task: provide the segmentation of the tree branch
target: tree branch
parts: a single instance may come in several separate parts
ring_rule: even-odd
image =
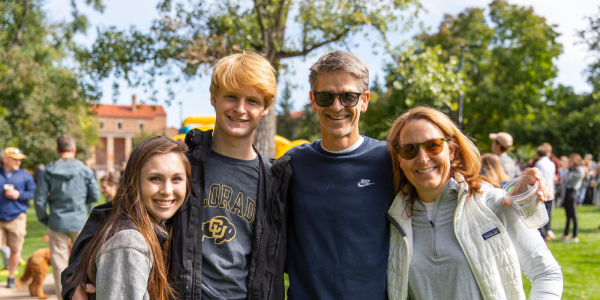
[[[268,43],[267,31],[263,13],[261,10],[262,2],[261,4],[257,3],[261,0],[255,0],[255,7],[257,14],[263,38],[263,41],[266,46]]]
[[[274,30],[275,28],[275,32],[279,32],[281,25],[281,23],[283,16],[284,9],[286,2],[285,0],[280,0],[279,2],[279,6],[277,12],[275,24]],[[284,25],[285,27],[285,22]]]
[[[339,41],[349,33],[351,29],[350,28],[346,28],[346,29],[334,37],[330,39],[314,45],[308,48],[304,48],[303,50],[299,51],[278,51],[277,53],[277,57],[281,59],[307,55],[309,53],[314,50],[323,46],[330,43]]]
[[[17,33],[10,46],[10,49],[12,49],[21,42],[22,34],[25,26],[26,18],[28,10],[28,0],[23,0],[23,10],[22,19],[19,25],[19,27]]]

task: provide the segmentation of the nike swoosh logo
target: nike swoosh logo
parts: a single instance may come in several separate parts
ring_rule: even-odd
[[[375,183],[371,183],[370,180],[361,180],[358,184],[357,183],[358,187],[363,187],[374,184]]]

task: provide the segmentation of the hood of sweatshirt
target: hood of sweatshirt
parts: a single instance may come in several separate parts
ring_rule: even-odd
[[[75,176],[79,171],[82,167],[83,163],[76,159],[72,158],[61,158],[53,163],[47,168],[45,172],[49,175],[56,178],[65,180],[69,180]]]

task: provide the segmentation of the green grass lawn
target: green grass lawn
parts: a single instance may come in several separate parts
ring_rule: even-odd
[[[594,206],[585,206],[578,210],[580,243],[567,243],[560,241],[550,241],[549,247],[562,268],[564,279],[564,290],[562,299],[600,299],[600,232],[597,228],[600,224],[600,212]],[[32,206],[27,212],[27,234],[22,254],[23,259],[27,259],[33,251],[48,246],[43,237],[47,234],[47,228],[37,221],[35,211]],[[552,228],[557,237],[561,237],[565,224],[565,213],[563,208],[557,208],[553,214],[552,221]],[[526,295],[530,289],[530,282],[524,277]],[[6,281],[6,276],[0,276],[0,282]],[[21,275],[25,266],[20,266],[19,271]],[[286,277],[286,290],[288,285],[287,276]],[[98,203],[105,203],[104,198]]]
[[[593,206],[585,206],[577,210],[579,225],[579,243],[569,243],[553,240],[548,245],[556,259],[562,268],[564,283],[564,289],[562,299],[600,299],[600,232],[598,228],[600,224],[600,212]],[[552,223],[552,230],[558,238],[562,237],[565,226],[566,215],[563,208],[558,208],[553,212]],[[530,284],[527,279],[523,276],[525,284],[526,294],[530,289]]]

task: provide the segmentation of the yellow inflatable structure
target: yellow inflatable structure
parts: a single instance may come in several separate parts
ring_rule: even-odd
[[[216,121],[216,116],[193,116],[185,119],[182,124],[182,128],[188,126],[189,126],[195,129],[199,129],[204,131],[214,129],[214,125]],[[302,139],[291,141],[281,136],[277,135],[275,137],[276,154],[276,158],[278,158],[285,154],[287,151],[296,146],[301,145],[305,143],[310,143],[309,141]],[[171,138],[174,140],[180,139],[185,139],[185,134],[179,134]]]

